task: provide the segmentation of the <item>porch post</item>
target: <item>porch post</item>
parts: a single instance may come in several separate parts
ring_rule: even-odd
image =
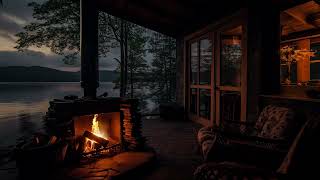
[[[186,105],[186,98],[185,89],[187,85],[187,81],[185,75],[185,64],[184,60],[185,60],[183,56],[184,52],[184,41],[183,37],[180,37],[176,39],[176,101],[177,103],[185,108],[187,108]]]
[[[98,58],[98,13],[97,6],[95,1],[89,0],[81,0],[80,10],[81,15],[80,22],[80,38],[81,60],[81,86],[84,92],[84,97],[96,98],[96,90],[99,85],[99,81]]]
[[[259,2],[255,2],[248,10],[248,73],[247,80],[248,84],[247,91],[247,119],[253,121],[257,119],[259,111],[259,95],[264,94],[276,94],[280,92],[280,61],[279,57],[280,39],[280,10],[271,4],[266,4],[262,7]]]

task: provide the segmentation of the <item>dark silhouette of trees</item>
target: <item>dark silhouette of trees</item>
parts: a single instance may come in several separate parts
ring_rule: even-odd
[[[153,33],[150,38],[149,45],[150,45],[149,52],[153,54],[153,58],[151,72],[151,78],[154,83],[152,83],[151,93],[156,99],[158,103],[171,102],[175,100],[175,86],[176,78],[175,80],[176,64],[176,41],[172,38],[159,33]]]
[[[152,97],[156,97],[157,103],[174,101],[175,83],[176,49],[176,43],[174,39],[158,33],[148,31],[144,28],[103,12],[99,12],[98,37],[99,49],[98,53],[99,57],[104,57],[108,56],[112,48],[120,48],[120,58],[113,58],[118,64],[117,71],[120,71],[120,77],[119,81],[120,89],[120,96],[138,97],[142,97],[143,91],[143,87],[149,87],[149,93]],[[54,53],[64,56],[63,61],[67,64],[73,64],[78,60],[80,49],[80,0],[66,0],[62,1],[48,0],[42,3],[33,2],[28,4],[33,10],[33,17],[35,20],[25,26],[23,31],[17,34],[18,39],[16,49],[22,51],[32,46],[41,47],[48,47]],[[152,62],[148,63],[146,59],[146,53],[153,54]]]

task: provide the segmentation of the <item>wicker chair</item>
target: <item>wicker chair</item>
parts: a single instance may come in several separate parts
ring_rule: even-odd
[[[319,156],[320,148],[319,140],[320,134],[320,113],[315,113],[300,129],[294,139],[285,155],[277,166],[271,167],[269,166],[263,167],[253,163],[249,164],[241,162],[230,161],[210,162],[206,162],[197,168],[194,174],[194,179],[199,180],[204,180],[209,179],[213,180],[224,179],[238,179],[236,180],[248,179],[252,180],[259,179],[320,179],[319,172],[320,168],[316,165],[320,160],[320,154]],[[275,157],[269,156],[268,158],[274,159]],[[259,149],[265,149],[265,147],[259,147]],[[262,162],[268,164],[267,161]]]

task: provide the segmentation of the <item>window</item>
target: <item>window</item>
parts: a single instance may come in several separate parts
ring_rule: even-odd
[[[280,73],[281,83],[284,85],[300,85],[298,86],[307,85],[311,85],[313,81],[320,81],[320,39],[310,38],[299,40],[292,42],[286,43],[281,45],[280,56],[281,65],[280,69]]]
[[[220,80],[221,85],[236,86],[240,86],[241,62],[242,55],[241,40],[241,26],[240,26],[235,30],[224,32],[221,36],[221,67],[221,75]]]
[[[297,82],[297,63],[295,62],[289,65],[286,64],[282,62],[281,65],[280,73],[281,83],[286,84],[296,84]],[[288,65],[289,67],[290,65],[290,71],[289,69]]]
[[[191,73],[190,74],[191,84],[197,84],[198,82],[198,65],[199,61],[198,48],[198,42],[196,42],[191,44],[191,64],[190,69]]]
[[[313,43],[310,45],[310,49],[315,52],[313,57],[310,58],[310,78],[311,82],[313,80],[320,80],[320,43]]]
[[[190,100],[189,107],[191,113],[197,116],[205,119],[210,120],[211,116],[211,73],[212,69],[213,49],[213,44],[209,34],[205,36],[197,39],[190,43],[190,96]]]
[[[230,29],[224,29],[220,34],[220,81],[218,94],[219,98],[219,108],[220,118],[219,116],[221,122],[234,121],[239,121],[244,116],[241,116],[241,111],[244,107],[241,106],[241,99],[244,95],[242,90],[241,81],[241,76],[243,69],[240,67],[246,63],[242,62],[243,56],[243,39],[242,41],[243,34],[243,30],[242,26],[237,26]]]
[[[280,13],[281,41],[280,57],[281,63],[280,72],[281,84],[287,86],[287,87],[282,89],[290,94],[299,95],[302,89],[294,91],[286,88],[292,86],[294,90],[296,86],[302,87],[315,86],[320,86],[320,36],[318,22],[320,22],[320,16],[315,16],[320,13],[320,5],[315,1],[307,1],[285,10]],[[301,21],[302,16],[304,17],[305,21]]]
[[[212,44],[210,40],[208,39],[204,39],[200,41],[200,74],[199,72],[200,78],[200,84],[210,85],[211,76],[211,72],[212,54]]]
[[[199,101],[200,99],[199,108],[199,116],[202,117],[207,118],[205,119],[210,119],[211,100],[211,91],[208,89],[201,89],[199,90],[200,92],[199,96],[200,94]]]

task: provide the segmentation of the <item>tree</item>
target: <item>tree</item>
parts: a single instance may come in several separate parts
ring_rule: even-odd
[[[67,64],[74,64],[80,51],[80,0],[67,0],[63,1],[49,0],[41,4],[34,2],[28,4],[33,10],[33,16],[36,21],[32,22],[24,27],[24,31],[17,34],[18,39],[16,48],[19,50],[23,50],[31,46],[42,47],[49,47],[52,52],[64,56],[63,61]],[[109,31],[106,15],[103,13],[99,13],[99,56],[106,56],[109,51],[115,44],[113,43],[115,39],[111,31]]]
[[[44,46],[50,48],[52,52],[64,56],[63,61],[67,64],[74,64],[78,58],[80,47],[80,0],[67,0],[63,1],[49,0],[41,4],[34,2],[27,4],[33,8],[33,16],[36,21],[29,24],[24,27],[24,31],[17,34],[18,39],[16,48],[22,51],[31,46],[35,46],[40,47]],[[119,18],[114,17],[103,12],[99,12],[98,36],[99,50],[99,57],[105,57],[109,53],[110,49],[120,47],[121,54],[120,59],[116,58],[115,59],[121,66],[120,75],[121,73],[121,81],[120,96],[124,96],[126,93],[126,67],[125,69],[127,53],[127,22]]]
[[[124,64],[124,85],[130,85],[130,87],[125,87],[125,89],[130,88],[130,97],[132,98],[137,96],[134,91],[135,89],[140,87],[144,80],[144,74],[147,72],[148,66],[147,62],[144,57],[145,57],[147,51],[145,47],[146,43],[148,40],[145,29],[135,24],[128,22],[126,22],[124,26],[124,32],[125,30],[124,39],[124,55],[125,59]],[[127,91],[126,94],[127,96]]]
[[[152,91],[151,95],[155,97],[158,103],[169,102],[174,101],[175,95],[175,87],[176,55],[176,43],[175,39],[169,37],[159,33],[153,32],[151,36],[149,43],[150,44],[149,51],[153,56],[152,62],[151,79],[151,83],[152,87],[150,88]]]

